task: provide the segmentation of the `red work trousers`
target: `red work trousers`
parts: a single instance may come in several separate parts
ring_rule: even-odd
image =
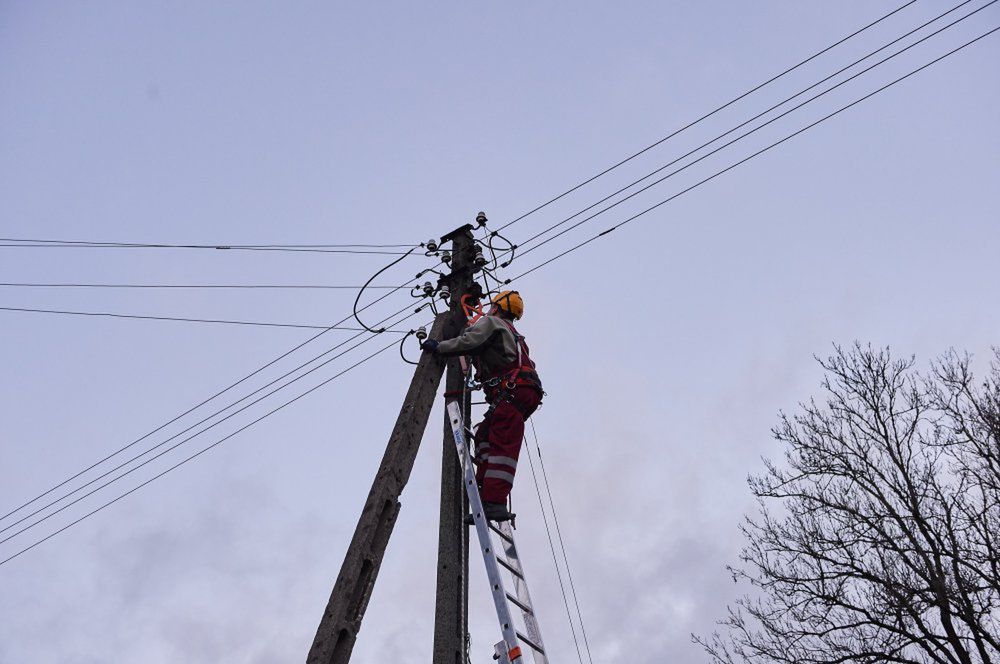
[[[476,446],[477,478],[483,502],[505,503],[512,489],[524,433],[525,421],[539,406],[542,396],[541,391],[529,385],[517,385],[508,399],[501,399],[478,426],[474,439]]]

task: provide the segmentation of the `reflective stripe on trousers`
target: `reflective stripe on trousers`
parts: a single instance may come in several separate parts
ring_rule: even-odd
[[[524,432],[525,421],[537,408],[541,400],[541,392],[529,386],[517,386],[510,397],[515,403],[504,401],[498,404],[479,426],[476,433],[477,481],[481,487],[481,496],[485,502],[505,503],[512,488]]]

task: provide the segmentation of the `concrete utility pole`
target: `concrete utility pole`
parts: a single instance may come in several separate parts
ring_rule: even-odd
[[[400,508],[399,497],[409,477],[437,392],[445,365],[439,358],[428,353],[422,353],[358,523],[308,656],[307,664],[348,664],[386,548]],[[441,314],[436,319],[429,334],[433,338],[441,339],[449,314]]]
[[[462,484],[462,474],[449,418],[446,412],[444,418],[444,443],[443,447],[436,605],[433,656],[433,664],[465,664],[468,627],[468,567],[469,533],[463,519],[468,512],[468,500]],[[467,225],[442,238],[442,242],[450,238],[453,244],[452,267],[449,286],[452,294],[451,316],[464,325],[465,316],[461,303],[462,296],[470,293],[477,297],[481,297],[481,290],[474,286],[475,248],[471,227]],[[463,386],[464,378],[458,357],[448,363],[446,389],[449,393],[461,393]],[[468,427],[470,397],[466,393],[463,405]]]
[[[308,664],[348,664],[400,507],[399,497],[409,478],[445,366],[444,360],[428,353],[422,353],[360,517],[357,526],[307,658]],[[472,280],[472,227],[467,225],[441,238],[441,243],[455,240],[451,273],[446,279],[452,294],[452,310],[437,316],[429,334],[434,339],[450,338],[460,332],[465,316],[455,317],[455,302],[461,311],[460,293],[467,292]],[[459,563],[458,569],[462,570],[459,590],[455,597],[462,598],[462,642],[465,634],[465,568]],[[464,495],[459,482],[453,489],[458,496]],[[439,581],[439,606],[442,594]],[[450,456],[456,457],[453,448]]]

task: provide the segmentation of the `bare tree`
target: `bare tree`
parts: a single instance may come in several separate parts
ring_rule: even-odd
[[[710,638],[694,637],[716,663],[877,663],[1000,664],[1000,353],[996,354],[985,382],[975,383],[968,357],[949,352],[923,378],[914,370],[913,361],[893,359],[889,351],[855,345],[819,362],[826,371],[823,400],[803,403],[795,416],[782,415],[773,435],[787,447],[784,464],[765,461],[765,472],[748,480],[761,510],[741,527],[746,540],[739,568],[731,568],[734,578],[752,583],[752,594],[739,601]]]

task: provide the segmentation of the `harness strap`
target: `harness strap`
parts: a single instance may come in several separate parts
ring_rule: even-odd
[[[522,369],[523,365],[523,356],[527,355],[527,351],[523,336],[519,334],[511,323],[505,319],[501,318],[501,320],[514,336],[517,353],[516,367],[507,377],[507,382],[508,386],[512,387],[517,384],[517,380]],[[527,361],[531,362],[530,357]]]

